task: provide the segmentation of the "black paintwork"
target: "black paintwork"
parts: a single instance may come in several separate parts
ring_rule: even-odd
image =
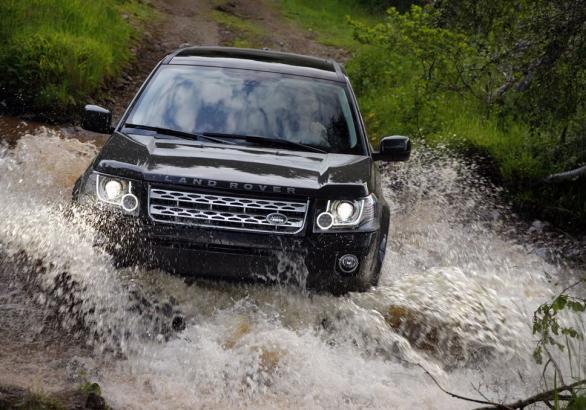
[[[141,202],[145,204],[148,183],[168,186],[247,194],[308,198],[312,204],[305,231],[297,236],[275,235],[226,231],[154,224],[149,218],[145,209],[141,208],[138,219],[131,217],[141,228],[134,230],[131,251],[124,254],[153,260],[167,270],[204,275],[234,276],[240,279],[247,277],[245,271],[258,271],[258,266],[271,267],[276,262],[275,254],[285,252],[302,257],[309,271],[309,284],[317,289],[340,290],[362,290],[377,282],[384,254],[389,222],[389,210],[381,190],[380,171],[371,151],[357,105],[348,80],[337,63],[310,57],[265,51],[219,48],[190,48],[180,50],[165,58],[160,64],[180,64],[234,67],[299,75],[342,82],[348,87],[358,135],[367,149],[364,155],[328,154],[251,145],[231,145],[206,141],[189,140],[170,136],[162,137],[123,129],[122,125],[135,103],[136,98],[110,138],[76,186],[73,197],[79,200],[90,175],[95,172],[135,180]],[[313,221],[316,215],[315,202],[320,199],[357,199],[375,193],[379,201],[379,230],[373,232],[313,233]],[[341,274],[336,267],[336,259],[345,253],[354,253],[360,257],[360,269],[351,276]],[[199,261],[195,270],[193,260]]]
[[[96,132],[108,134],[113,131],[111,126],[112,120],[112,115],[110,111],[98,106],[94,105],[86,105],[84,108],[84,112],[82,126],[85,129],[95,130]]]
[[[208,180],[216,182],[212,187],[280,194],[344,199],[363,197],[376,190],[376,168],[370,156],[312,153],[271,148],[221,144],[175,139],[157,139],[151,136],[135,135],[123,135],[117,132],[104,146],[94,162],[94,170],[98,172],[154,182],[172,183],[196,187],[208,187]],[[245,189],[244,184],[251,184],[253,189]],[[240,183],[237,187],[229,184]],[[282,187],[278,191],[273,187]]]

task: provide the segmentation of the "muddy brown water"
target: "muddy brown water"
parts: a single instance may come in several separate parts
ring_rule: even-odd
[[[87,131],[78,126],[74,126],[52,125],[43,123],[36,121],[31,121],[20,118],[0,114],[0,141],[12,146],[14,146],[20,138],[26,135],[32,135],[43,134],[45,130],[66,139],[75,139],[79,141],[92,143],[99,148],[104,144],[108,137],[104,135]]]
[[[471,165],[451,154],[419,147],[410,162],[385,168],[384,186],[393,214],[389,243],[380,286],[365,293],[354,293],[341,297],[309,294],[293,287],[203,281],[187,284],[180,277],[138,267],[115,269],[108,254],[95,244],[95,233],[82,214],[65,215],[74,181],[94,157],[103,139],[76,128],[51,128],[2,117],[0,131],[6,142],[0,150],[0,250],[2,255],[0,275],[0,382],[49,391],[77,386],[83,380],[98,381],[109,404],[118,409],[203,408],[249,407],[256,408],[348,408],[463,409],[475,407],[441,393],[420,366],[424,367],[451,391],[478,398],[478,390],[496,401],[527,396],[542,388],[541,367],[530,358],[535,341],[531,333],[532,312],[561,288],[561,278],[575,278],[583,267],[566,263],[563,253],[547,240],[526,240],[543,226],[517,224],[509,209],[500,203],[498,190],[479,179]],[[169,304],[185,317],[186,328],[170,337],[153,331],[143,309],[135,309],[132,296],[138,289],[152,306]],[[65,271],[79,286],[71,291],[80,302],[75,313],[51,302],[63,296],[54,284]],[[79,311],[91,319],[82,331],[72,322]],[[576,357],[584,358],[583,344],[571,345]],[[575,375],[586,370],[584,359],[572,369]],[[299,265],[296,274],[304,275],[304,267]],[[18,259],[23,250],[29,260]]]

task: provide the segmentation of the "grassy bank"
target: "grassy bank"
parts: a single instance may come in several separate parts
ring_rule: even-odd
[[[96,95],[105,82],[119,74],[130,59],[129,44],[140,34],[133,24],[147,18],[151,12],[149,7],[135,0],[3,0],[0,4],[0,38],[4,40],[0,44],[0,99],[8,110],[14,112],[29,111],[51,115],[67,113],[83,103],[87,97]]]
[[[507,187],[515,204],[539,217],[581,224],[586,223],[586,178],[554,185],[543,183],[545,176],[579,167],[586,159],[586,144],[579,127],[584,124],[579,112],[558,120],[548,106],[556,97],[546,100],[539,89],[513,93],[498,103],[487,104],[486,90],[498,88],[506,80],[498,77],[503,74],[486,61],[469,34],[435,23],[439,19],[419,9],[412,13],[373,13],[372,9],[364,6],[370,0],[313,2],[309,0],[280,0],[284,13],[302,26],[316,31],[321,42],[352,50],[353,56],[346,66],[359,99],[370,137],[375,145],[383,135],[404,134],[434,144],[447,144],[467,154],[471,153],[489,157],[496,168],[489,172]],[[352,24],[348,23],[347,16],[351,16]]]
[[[305,28],[315,32],[319,41],[324,44],[349,50],[352,50],[359,45],[354,38],[352,28],[347,23],[347,19],[350,15],[354,19],[366,23],[374,23],[380,21],[380,17],[373,15],[368,8],[363,6],[360,1],[348,0],[323,0],[319,1],[309,0],[279,0],[278,3],[286,16],[298,22]]]

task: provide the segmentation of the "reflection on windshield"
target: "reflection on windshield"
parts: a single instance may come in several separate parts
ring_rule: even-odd
[[[127,122],[193,133],[211,132],[279,138],[320,148],[329,152],[362,154],[346,92],[343,86],[337,83],[302,77],[237,69],[185,66],[181,67],[169,66],[161,69],[147,87],[130,116]]]

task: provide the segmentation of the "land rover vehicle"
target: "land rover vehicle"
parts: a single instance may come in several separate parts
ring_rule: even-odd
[[[296,265],[305,275],[305,283],[309,288],[339,292],[367,289],[378,282],[386,247],[390,211],[382,192],[378,161],[403,161],[409,158],[411,147],[409,138],[397,136],[383,138],[377,151],[372,149],[347,75],[337,62],[310,57],[270,51],[215,47],[192,47],[178,50],[164,58],[152,72],[117,125],[112,128],[110,111],[96,106],[86,106],[82,125],[89,130],[112,135],[76,185],[73,198],[80,202],[96,204],[117,218],[102,218],[102,225],[125,233],[124,248],[125,256],[146,259],[167,270],[180,274],[237,279],[262,278],[271,280],[290,275],[290,265]],[[121,228],[131,222],[133,229]]]

